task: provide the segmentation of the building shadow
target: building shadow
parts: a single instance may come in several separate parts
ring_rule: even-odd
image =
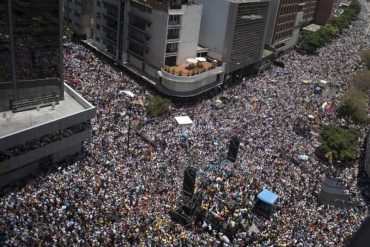
[[[365,140],[362,147],[360,156],[359,161],[359,167],[357,179],[357,185],[360,191],[367,208],[370,210],[370,179],[365,170],[366,164],[366,160],[367,155],[370,155],[369,151],[370,149],[368,146],[370,143],[368,143],[368,137],[370,133],[368,133],[365,138]]]

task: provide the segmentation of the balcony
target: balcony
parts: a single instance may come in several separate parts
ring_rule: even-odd
[[[181,97],[188,97],[192,96],[197,95],[210,89],[218,85],[222,84],[223,80],[222,74],[224,73],[225,69],[225,64],[218,66],[213,64],[209,61],[201,62],[189,68],[189,64],[184,64],[177,66],[173,66],[171,67],[167,66],[158,71],[158,75],[160,78],[160,83],[158,83],[157,88],[161,91],[169,95]]]

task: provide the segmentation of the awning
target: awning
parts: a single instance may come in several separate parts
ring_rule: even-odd
[[[259,193],[257,197],[259,200],[264,202],[270,205],[273,205],[276,201],[278,199],[278,195],[272,192],[267,189],[264,189],[263,191]]]
[[[135,96],[131,91],[126,90],[122,90],[118,92],[121,94],[124,94],[132,98]]]
[[[206,60],[206,58],[202,57],[196,57],[196,60],[200,62],[205,62]]]
[[[186,62],[192,64],[197,64],[198,62],[198,60],[193,58],[190,58],[186,59]]]
[[[193,121],[189,118],[191,117],[185,116],[177,116],[179,117],[175,117],[175,119],[179,125],[182,125],[193,124]]]

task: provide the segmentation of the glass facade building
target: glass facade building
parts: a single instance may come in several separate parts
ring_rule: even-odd
[[[63,18],[62,13],[62,0],[0,0],[0,112],[12,109],[15,102],[30,102],[32,105],[32,99],[45,97],[51,99],[51,95],[61,100],[63,99],[63,65],[62,42],[62,22]]]

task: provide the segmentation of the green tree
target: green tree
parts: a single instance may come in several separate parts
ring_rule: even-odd
[[[314,52],[317,49],[322,46],[325,42],[325,40],[320,36],[318,32],[303,31],[300,38],[299,43],[300,47],[310,53]]]
[[[361,57],[362,61],[366,64],[367,68],[369,68],[370,70],[370,49],[366,49],[368,50],[363,51],[361,55]]]
[[[329,125],[324,128],[321,134],[320,138],[321,144],[321,149],[324,154],[331,153],[333,157],[334,161],[348,161],[356,158],[359,152],[359,146],[358,139],[360,135],[358,131],[354,129],[347,129],[339,127],[333,125]]]
[[[339,31],[339,30],[329,23],[328,23],[324,25],[326,26],[321,27],[320,31],[319,29],[319,34],[321,35],[323,39],[328,40],[329,40],[336,37],[338,35]]]
[[[339,106],[336,111],[337,111],[337,116],[341,118],[344,118],[347,122],[348,123],[352,122],[356,124],[362,124],[367,122],[368,120],[367,111],[366,113],[367,98],[365,94],[357,88],[353,88],[349,90],[343,95],[342,100]]]
[[[339,30],[339,32],[343,32],[350,24],[350,20],[346,18],[343,14],[342,16],[332,18],[329,22],[330,24]]]
[[[370,88],[370,71],[368,70],[363,70],[359,72],[355,74],[356,75],[352,78],[352,82],[353,86],[365,93],[365,94],[369,92]]]
[[[172,103],[171,102],[169,99],[161,97],[162,96],[153,96],[150,100],[150,102],[147,108],[147,112],[152,116],[155,117],[160,116],[169,112],[170,107]]]

